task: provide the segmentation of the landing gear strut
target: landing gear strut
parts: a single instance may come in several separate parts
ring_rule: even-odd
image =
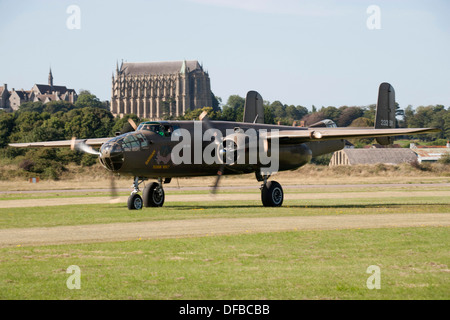
[[[264,207],[278,207],[282,205],[284,197],[284,193],[282,187],[278,182],[274,181],[268,181],[269,175],[264,175],[256,174],[257,181],[264,181],[260,188],[261,192],[261,199]]]
[[[143,182],[145,180],[135,176],[133,186],[133,190],[130,195],[128,199],[127,204],[129,210],[138,210],[142,209],[143,205],[143,201],[141,196],[138,194],[139,190],[139,184]]]
[[[134,177],[133,190],[130,195],[127,203],[128,209],[133,210],[139,210],[145,207],[160,207],[164,205],[165,195],[163,187],[163,181],[162,178],[158,178],[158,182],[154,182],[146,186],[145,187],[142,193],[142,197],[138,194],[140,191],[139,186],[146,178]],[[169,183],[171,179],[165,179],[164,183]]]

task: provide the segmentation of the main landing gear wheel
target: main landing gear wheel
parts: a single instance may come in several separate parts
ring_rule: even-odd
[[[165,197],[164,189],[162,187],[160,183],[155,182],[150,185],[147,185],[144,189],[143,193],[144,203],[144,207],[162,207],[164,203]]]
[[[143,201],[140,195],[136,193],[135,193],[131,195],[130,195],[128,199],[127,205],[129,210],[138,210],[142,209],[143,205]]]
[[[282,205],[284,197],[283,189],[279,183],[275,181],[268,181],[262,186],[261,191],[261,199],[264,207],[278,207]]]

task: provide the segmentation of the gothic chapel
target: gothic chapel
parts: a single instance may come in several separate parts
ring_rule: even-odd
[[[133,113],[139,117],[151,120],[159,120],[166,117],[183,115],[186,111],[198,108],[212,107],[212,95],[209,75],[196,60],[190,61],[183,61],[131,63],[126,62],[116,66],[116,73],[112,77],[111,112],[116,116],[121,116]]]

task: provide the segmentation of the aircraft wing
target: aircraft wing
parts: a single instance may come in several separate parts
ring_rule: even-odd
[[[12,147],[23,148],[56,148],[67,147],[69,148],[74,146],[72,145],[82,142],[92,147],[100,147],[106,142],[114,138],[112,136],[107,138],[82,139],[70,140],[52,141],[42,142],[20,143],[11,143],[8,145]]]
[[[442,130],[435,128],[407,128],[385,129],[359,128],[325,128],[320,127],[316,128],[310,128],[299,130],[281,130],[277,132],[268,132],[265,134],[261,134],[261,136],[268,139],[279,138],[279,144],[296,144],[313,141],[319,141],[358,138],[369,138],[389,136],[394,136],[420,134],[438,132]]]

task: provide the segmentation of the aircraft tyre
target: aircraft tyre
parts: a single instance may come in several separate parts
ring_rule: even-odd
[[[261,199],[264,207],[278,207],[282,205],[284,197],[283,189],[279,183],[275,181],[269,181],[265,184],[264,184],[262,189],[261,190]]]
[[[150,185],[148,185],[144,188],[143,195],[144,203],[143,201],[144,207],[162,207],[164,203],[165,197],[164,189],[161,187],[159,183],[154,182]]]
[[[129,210],[138,210],[142,209],[143,205],[143,201],[140,195],[136,193],[129,196],[127,204]]]

